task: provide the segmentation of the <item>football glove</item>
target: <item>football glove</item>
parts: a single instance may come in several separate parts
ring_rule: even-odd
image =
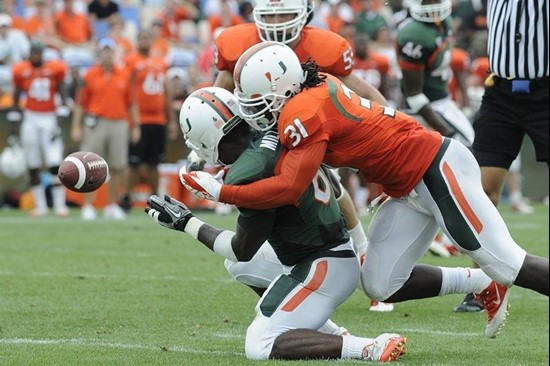
[[[201,158],[200,158],[196,152],[192,150],[187,157],[187,162],[186,167],[187,171],[191,172],[196,171],[202,171],[206,163],[206,161]]]
[[[200,171],[196,171],[188,173],[185,166],[180,169],[179,175],[181,183],[198,198],[214,201],[218,202],[223,182],[223,178],[227,169],[223,169],[215,176],[205,172]]]
[[[168,195],[164,195],[164,200],[155,195],[151,195],[147,201],[148,207],[145,208],[145,211],[151,218],[162,226],[179,231],[184,231],[189,220],[194,216],[190,210],[182,203],[172,198]]]

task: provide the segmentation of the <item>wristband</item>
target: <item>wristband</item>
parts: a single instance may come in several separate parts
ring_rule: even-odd
[[[233,250],[232,245],[232,238],[234,237],[235,233],[231,231],[224,230],[215,239],[213,247],[213,251],[222,256],[234,262],[239,262]]]
[[[409,112],[410,110],[411,114],[415,114],[419,112],[424,106],[430,103],[430,101],[427,96],[423,93],[420,93],[413,96],[406,97],[406,101],[409,107]]]
[[[191,217],[188,221],[183,230],[185,232],[190,235],[195,239],[198,239],[198,234],[200,229],[204,223],[200,220],[195,217]]]

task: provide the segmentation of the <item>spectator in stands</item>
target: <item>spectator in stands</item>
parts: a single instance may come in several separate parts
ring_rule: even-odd
[[[128,209],[131,207],[130,194],[139,181],[139,176],[145,176],[153,194],[158,194],[159,175],[158,170],[158,164],[163,162],[165,154],[165,144],[167,135],[172,140],[177,139],[179,126],[176,121],[176,117],[172,110],[172,95],[166,76],[167,66],[164,59],[152,57],[150,51],[153,40],[153,33],[147,29],[141,31],[138,37],[137,53],[131,55],[126,58],[125,66],[131,73],[131,89],[134,93],[134,98],[139,108],[139,124],[134,124],[134,128],[140,129],[139,133],[140,139],[131,143],[129,159],[130,165],[130,172],[128,188],[128,193],[123,200],[123,207]]]
[[[252,23],[254,22],[253,15],[253,6],[251,2],[248,1],[244,1],[240,3],[239,8],[239,12],[240,16],[245,23]]]
[[[162,23],[162,36],[167,39],[173,42],[181,42],[180,31],[180,22],[186,20],[191,20],[197,18],[199,15],[199,10],[190,2],[186,0],[166,0],[165,5],[161,14],[159,17]]]
[[[54,22],[52,18],[52,14],[49,8],[46,0],[34,0],[34,14],[27,19],[25,25],[25,32],[29,38],[36,40],[40,40],[44,42],[47,37],[51,37],[55,36],[55,27]]]
[[[8,14],[2,13],[0,15],[0,65],[11,65],[17,62],[19,62],[28,57],[30,48],[30,42],[21,30],[12,28],[12,19]]]
[[[221,4],[220,13],[212,15],[208,17],[210,28],[211,35],[212,37],[215,30],[221,27],[227,28],[235,25],[243,23],[242,19],[239,15],[232,13],[232,10],[228,2],[222,2]]]
[[[212,15],[219,14],[221,8],[223,3],[227,3],[229,6],[233,14],[239,14],[239,5],[238,1],[234,0],[205,0],[204,5],[202,9],[205,16],[208,17]]]
[[[154,40],[150,51],[152,56],[164,58],[170,50],[170,43],[163,35],[163,25],[162,21],[157,19],[153,21],[151,29],[153,33]]]
[[[356,29],[358,33],[366,33],[370,39],[374,39],[379,29],[383,27],[389,27],[384,17],[377,12],[373,7],[373,0],[360,0],[360,11],[357,17],[356,24]]]
[[[85,15],[75,12],[73,8],[73,0],[64,0],[64,9],[57,14],[55,21],[56,33],[67,46],[80,46],[84,45],[91,40],[92,34],[92,30],[91,25],[88,19]]]
[[[340,33],[344,25],[344,20],[340,16],[339,12],[339,8],[340,0],[328,0],[329,8],[328,14],[326,17],[326,21],[328,25],[330,31],[337,33]]]
[[[74,108],[71,135],[72,139],[77,142],[81,142],[81,150],[94,152],[105,158],[110,168],[109,195],[109,205],[105,208],[104,217],[117,220],[126,219],[126,215],[117,203],[119,199],[119,190],[125,191],[125,177],[128,161],[129,119],[131,126],[138,121],[138,114],[137,107],[132,99],[130,84],[130,74],[125,68],[119,67],[115,64],[115,54],[116,44],[112,39],[104,38],[98,42],[98,63],[90,68],[86,73]],[[81,211],[81,217],[85,220],[93,220],[98,216],[92,204],[93,194],[86,194],[85,204]],[[139,136],[133,135],[134,142],[139,140]],[[84,118],[84,128],[80,125]]]
[[[113,39],[117,45],[116,49],[116,53],[115,58],[117,64],[123,62],[124,58],[131,54],[134,50],[134,45],[129,39],[124,36],[124,22],[120,17],[116,17],[112,20],[109,34],[109,38]]]
[[[88,13],[92,20],[105,20],[112,23],[115,19],[119,17],[119,6],[116,2],[109,0],[92,0],[88,5]]]
[[[25,20],[21,17],[16,14],[16,10],[15,5],[16,0],[4,0],[0,2],[0,13],[4,13],[10,16],[12,21],[11,28],[20,30],[24,32],[25,24]]]

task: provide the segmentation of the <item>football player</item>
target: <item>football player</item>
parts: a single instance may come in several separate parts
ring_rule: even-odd
[[[374,339],[351,336],[345,332],[337,335],[327,331],[325,323],[334,310],[354,292],[361,268],[333,193],[323,170],[319,169],[299,199],[299,206],[287,205],[275,209],[259,210],[241,208],[235,232],[216,228],[196,218],[185,205],[168,196],[163,197],[150,196],[146,210],[150,217],[165,227],[185,232],[225,258],[228,267],[253,260],[259,265],[267,262],[264,258],[275,255],[269,266],[279,262],[277,276],[273,277],[256,307],[256,317],[247,330],[245,345],[246,356],[251,359],[300,359],[323,358],[362,359],[376,361],[394,361],[404,352],[406,339],[396,334],[383,334]],[[231,165],[225,176],[225,182],[233,184],[243,184],[274,175],[286,151],[279,141],[276,130],[256,135],[238,115],[238,104],[235,96],[224,89],[211,87],[200,89],[190,95],[183,104],[180,114],[180,124],[188,145],[209,163],[217,165]]]
[[[28,168],[30,173],[31,189],[35,204],[34,209],[30,212],[31,216],[36,217],[47,215],[48,209],[44,187],[41,183],[40,172],[42,167],[47,167],[52,176],[52,197],[55,214],[62,217],[68,216],[69,212],[65,201],[65,191],[58,179],[57,175],[59,166],[63,158],[63,151],[64,147],[60,128],[57,120],[56,109],[65,117],[70,113],[66,105],[66,96],[63,83],[67,70],[66,65],[59,61],[44,61],[42,56],[44,47],[41,43],[36,42],[31,45],[29,60],[13,65],[13,78],[15,87],[13,98],[13,111],[19,111],[21,94],[25,92],[26,100],[20,134]],[[55,97],[58,92],[61,98],[61,105],[56,107]]]
[[[405,97],[407,112],[426,125],[446,136],[456,139],[468,146],[473,143],[474,131],[470,121],[451,99],[448,85],[453,74],[450,66],[452,57],[453,43],[451,12],[452,0],[409,0],[409,10],[411,17],[401,23],[398,29],[397,40],[399,63],[403,74],[402,85]]]
[[[145,175],[153,193],[157,193],[159,179],[157,165],[164,160],[167,126],[169,139],[174,140],[178,134],[175,116],[172,110],[172,94],[166,76],[167,66],[164,60],[150,55],[151,46],[154,39],[152,31],[146,29],[141,31],[138,37],[137,52],[126,57],[125,64],[132,74],[132,90],[139,109],[139,123],[134,124],[129,156],[130,171],[128,183],[128,194],[123,199],[123,204],[128,210],[131,206],[129,194],[138,182],[139,173]]]
[[[267,130],[277,126],[281,143],[290,150],[278,167],[276,176],[243,185],[223,185],[205,172],[180,175],[182,182],[198,196],[249,208],[266,209],[299,203],[298,199],[323,163],[336,167],[349,167],[359,169],[367,181],[381,184],[390,198],[381,205],[370,226],[368,249],[362,272],[362,282],[367,296],[378,300],[392,302],[456,293],[474,293],[482,300],[488,316],[486,335],[494,338],[504,323],[512,284],[531,289],[548,296],[549,272],[549,259],[529,255],[512,239],[502,217],[482,189],[479,166],[467,147],[456,141],[424,128],[410,116],[359,96],[332,75],[319,73],[314,61],[302,65],[294,52],[288,47],[279,43],[262,43],[247,50],[237,63],[235,77],[236,93],[243,118],[256,129]],[[473,258],[482,269],[443,268],[432,266],[415,266],[416,261],[424,254],[439,228],[447,234],[457,249]]]
[[[234,90],[233,75],[238,58],[251,46],[266,41],[276,41],[284,43],[293,49],[301,60],[305,62],[309,58],[315,60],[324,72],[328,72],[338,77],[361,96],[385,103],[385,99],[378,90],[353,73],[353,53],[351,45],[342,37],[335,33],[320,29],[306,26],[309,19],[313,14],[314,2],[306,0],[257,0],[253,12],[254,24],[243,24],[227,28],[218,37],[215,42],[216,47],[215,60],[216,66],[219,71],[214,85],[232,91]],[[336,194],[339,205],[346,219],[346,227],[351,236],[360,256],[364,257],[367,244],[366,236],[350,195],[340,183],[338,177],[331,173],[326,173],[331,176],[330,181]],[[373,309],[377,306],[373,302]]]

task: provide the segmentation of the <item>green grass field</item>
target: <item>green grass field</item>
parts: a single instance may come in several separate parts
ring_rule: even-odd
[[[24,213],[13,211],[0,212],[0,365],[246,365],[255,364],[244,357],[244,336],[248,325],[253,319],[256,294],[228,278],[221,258],[184,234],[169,231],[155,224],[137,209],[126,222],[99,221],[91,223],[80,221],[76,210],[69,219],[50,218],[35,220],[28,219]],[[394,313],[370,313],[365,295],[358,292],[336,311],[332,319],[355,334],[375,336],[383,332],[398,332],[408,337],[408,352],[397,365],[548,365],[549,318],[548,298],[520,288],[512,288],[510,315],[506,326],[497,339],[487,339],[483,334],[486,319],[484,314],[453,314],[452,307],[463,297],[453,296],[397,304]],[[531,253],[548,257],[548,206],[537,206],[536,214],[529,216],[514,216],[506,206],[502,211],[514,238]],[[426,254],[421,262],[449,266],[467,266],[471,262],[465,257],[442,259]],[[210,214],[201,214],[202,219],[222,227],[233,228],[235,216],[217,217]],[[328,365],[335,361],[284,362],[270,361],[261,365]],[[338,366],[358,362],[337,362]]]

